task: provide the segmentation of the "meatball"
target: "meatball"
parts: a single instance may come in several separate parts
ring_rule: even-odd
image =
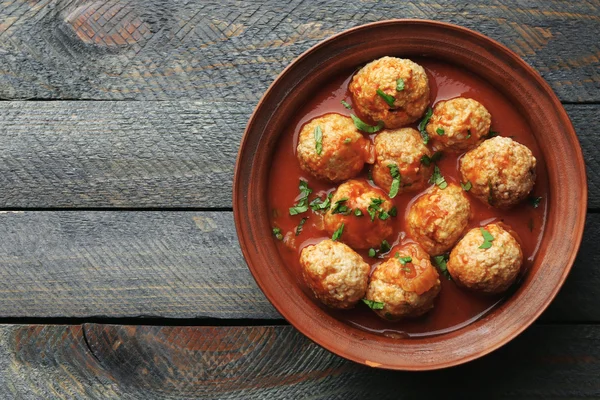
[[[421,246],[415,243],[411,243],[400,247],[395,255],[378,266],[373,273],[367,290],[366,299],[378,303],[383,303],[383,306],[371,307],[380,317],[390,320],[396,320],[405,317],[416,317],[422,315],[433,308],[434,301],[441,289],[441,285],[437,271],[430,262],[429,256]]]
[[[490,294],[497,294],[505,291],[513,284],[519,273],[523,260],[523,254],[520,246],[508,227],[497,224],[490,224],[482,228],[477,228],[470,230],[451,252],[447,265],[448,270],[453,279],[458,285],[472,290]]]
[[[366,65],[354,75],[349,86],[355,107],[361,114],[369,117],[375,121],[382,121],[387,128],[397,128],[413,122],[422,116],[429,103],[429,83],[424,68],[410,60],[391,57],[383,57]]]
[[[385,131],[377,135],[375,139],[375,152],[376,158],[372,173],[374,182],[379,186],[389,192],[393,180],[391,166],[396,166],[400,175],[400,184],[399,193],[409,191],[417,191],[423,189],[426,185],[432,173],[433,164],[425,165],[422,161],[423,157],[431,158],[432,152],[424,145],[419,132],[411,128],[404,128],[402,129]]]
[[[491,116],[487,109],[480,103],[472,99],[460,97],[446,101],[440,101],[434,108],[432,116],[426,128],[429,135],[437,146],[453,152],[462,152],[473,148],[482,141],[489,132],[491,124]]]
[[[345,244],[327,239],[318,244],[306,247],[301,251],[300,260],[303,276],[306,283],[320,301],[330,307],[340,309],[349,309],[354,307],[356,303],[364,297],[367,288],[370,266],[364,261],[362,257]]]
[[[533,188],[536,177],[536,160],[531,151],[525,146],[507,137],[495,137],[485,141],[478,147],[466,153],[460,161],[460,170],[463,182],[471,182],[470,193],[485,203],[498,208],[509,208],[526,198]]]
[[[387,195],[362,180],[349,180],[338,187],[331,199],[331,206],[324,217],[324,228],[332,235],[340,233],[339,240],[356,249],[362,249],[379,247],[382,241],[393,233],[393,225],[391,219],[396,212],[391,201]]]
[[[461,187],[450,182],[444,190],[434,186],[414,202],[410,208],[407,218],[408,231],[411,237],[424,247],[430,255],[439,255],[449,250],[461,236],[467,227],[471,214],[471,209],[469,201]]]
[[[337,114],[331,113],[313,119],[303,126],[299,135],[297,149],[297,155],[301,168],[315,177],[322,180],[327,180],[335,182],[345,180],[356,176],[363,168],[365,162],[373,163],[371,152],[371,144],[356,128],[351,118]]]

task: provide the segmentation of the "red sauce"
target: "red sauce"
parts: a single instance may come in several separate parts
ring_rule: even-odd
[[[439,101],[461,96],[474,99],[483,104],[492,115],[492,129],[525,145],[532,151],[537,160],[537,181],[531,196],[542,197],[539,207],[535,209],[527,200],[509,211],[494,209],[471,196],[472,216],[470,227],[478,227],[494,221],[502,221],[510,226],[519,236],[524,256],[524,274],[529,269],[536,255],[544,231],[548,194],[547,174],[541,153],[526,121],[506,97],[482,79],[465,70],[452,65],[428,59],[413,59],[424,67],[428,75],[431,91],[430,98],[432,107]],[[310,297],[314,297],[303,281],[299,263],[300,252],[306,245],[315,244],[330,236],[318,228],[322,226],[320,216],[310,210],[300,215],[290,216],[287,209],[296,203],[299,194],[298,185],[300,179],[306,180],[313,191],[309,199],[334,191],[337,185],[319,181],[301,170],[296,157],[296,149],[299,131],[305,123],[318,116],[332,112],[348,116],[357,111],[346,109],[341,103],[341,99],[352,105],[348,84],[354,71],[348,71],[322,88],[303,109],[298,110],[298,118],[290,123],[288,131],[282,133],[274,155],[269,184],[269,206],[272,211],[272,226],[280,228],[283,234],[287,234],[292,243],[277,241],[282,259],[297,278],[298,283]],[[347,323],[366,330],[394,337],[413,337],[440,334],[458,329],[480,318],[501,301],[504,296],[482,296],[459,288],[440,274],[442,289],[433,310],[418,319],[395,322],[386,321],[380,318],[363,304],[358,304],[355,309],[347,311],[330,310],[316,301],[333,316]],[[392,246],[409,242],[405,227],[405,215],[411,203],[424,192],[400,194],[392,201],[399,211],[395,223],[394,235],[388,240]],[[457,165],[461,155],[445,154],[437,164],[447,182],[461,183]],[[374,269],[383,259],[370,258],[366,251],[357,251]],[[295,236],[295,230],[303,217],[308,217],[299,236]],[[366,178],[371,165],[367,165],[359,177]],[[417,128],[418,122],[410,126]]]

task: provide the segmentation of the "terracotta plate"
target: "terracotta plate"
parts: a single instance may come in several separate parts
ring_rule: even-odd
[[[587,191],[584,163],[578,140],[566,112],[546,82],[529,66],[515,54],[502,45],[480,34],[464,28],[439,22],[416,20],[394,20],[369,24],[348,30],[320,43],[303,54],[281,73],[264,95],[247,125],[238,156],[234,184],[234,215],[241,248],[254,278],[269,300],[290,323],[315,342],[338,355],[360,363],[383,368],[407,370],[437,369],[463,363],[488,353],[506,343],[528,327],[545,309],[561,287],[574,261],[582,236],[586,211]],[[385,55],[405,57],[431,57],[452,63],[479,75],[508,97],[527,120],[543,153],[549,176],[549,206],[547,226],[540,250],[533,266],[519,288],[507,301],[483,318],[465,328],[444,335],[419,339],[395,339],[371,334],[345,324],[330,316],[305,295],[281,260],[271,233],[266,197],[271,158],[280,133],[288,131],[286,124],[317,88],[340,71],[355,67]]]

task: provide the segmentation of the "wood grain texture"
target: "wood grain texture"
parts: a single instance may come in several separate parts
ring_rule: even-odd
[[[316,346],[291,327],[186,327],[118,326],[87,324],[83,326],[30,326],[6,325],[0,327],[0,386],[3,399],[153,399],[333,399],[462,398],[467,393],[474,398],[579,398],[600,396],[598,377],[600,370],[600,327],[588,325],[560,326],[546,325],[533,327],[501,349],[479,360],[452,369],[422,373],[410,373],[376,370],[346,361]]]
[[[177,318],[270,319],[277,320],[281,318],[257,287],[242,257],[238,246],[231,212],[71,212],[12,212],[0,214],[0,317],[162,317]],[[600,214],[590,214],[581,250],[569,279],[551,307],[541,318],[546,322],[588,321],[600,323],[600,312],[596,302],[600,295],[600,250],[597,245],[600,240]]]
[[[359,2],[337,0],[324,3],[302,0],[286,2],[271,0],[262,2],[226,0],[217,2],[197,0],[181,2],[165,2],[158,0],[109,1],[75,0],[5,0],[0,8],[0,97],[7,99],[132,99],[157,100],[186,98],[210,100],[234,99],[254,104],[277,74],[298,55],[321,40],[350,27],[383,19],[402,18],[434,19],[461,25],[481,32],[505,44],[520,55],[543,75],[563,101],[600,101],[600,48],[597,37],[600,26],[600,3],[596,0],[586,2],[479,0],[465,3],[448,0],[405,2],[368,0]]]
[[[161,102],[101,102],[79,101],[37,102],[0,102],[0,209],[13,208],[101,207],[170,208],[231,208],[233,169],[241,136],[252,109],[247,103],[235,102],[177,101]],[[600,105],[566,105],[567,110],[576,128],[588,163],[589,208],[600,208],[600,137],[596,132],[600,122]]]

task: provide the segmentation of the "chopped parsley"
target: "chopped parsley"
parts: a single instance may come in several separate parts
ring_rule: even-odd
[[[379,131],[384,127],[384,124],[381,120],[376,126],[372,126],[365,123],[359,118],[352,114],[350,115],[357,129],[364,132],[369,133],[375,133]]]
[[[395,256],[398,260],[403,266],[407,264],[412,262],[412,257],[408,256],[400,256],[399,253],[396,253]]]
[[[322,141],[323,135],[321,127],[317,125],[314,131],[314,136],[316,144],[315,147],[317,154],[317,155],[321,155],[323,146]]]
[[[354,215],[357,217],[362,217],[363,215],[363,211],[358,208],[357,207],[354,211]]]
[[[471,136],[471,132],[469,128],[467,131],[467,134],[466,139],[470,139],[472,135]]]
[[[443,154],[441,151],[437,151],[430,157],[427,155],[423,155],[420,160],[422,164],[428,167],[433,163],[437,162],[438,161],[442,158]]]
[[[344,100],[341,100],[341,104],[347,109],[352,109],[351,105]]]
[[[488,133],[485,137],[487,139],[492,138],[499,135],[499,132],[495,131],[494,131],[490,128],[489,132]]]
[[[394,206],[390,209],[389,214],[392,217],[396,217],[397,215],[397,210],[396,206]]]
[[[376,250],[374,248],[370,248],[368,252],[368,256],[374,258],[376,255]]]
[[[484,241],[480,247],[479,245],[479,249],[487,249],[491,247],[492,246],[492,242],[494,238],[488,231],[483,228],[480,228]]]
[[[273,227],[275,228],[272,228],[273,235],[279,240],[283,240],[283,236],[281,232],[281,229],[277,227]]]
[[[540,203],[542,199],[542,197],[529,197],[528,199],[530,203],[533,208],[538,208]]]
[[[343,198],[337,201],[336,201],[331,212],[333,214],[339,214],[348,215],[351,211],[351,209],[344,204],[348,201],[348,198]]]
[[[348,144],[352,142],[351,138],[347,138],[344,140],[344,144]]]
[[[429,182],[434,184],[438,186],[442,190],[446,188],[448,185],[445,179],[441,173],[437,165],[434,167],[434,171],[429,181]]]
[[[376,92],[390,107],[394,107],[394,103],[395,99],[394,96],[389,95],[384,92],[380,89],[377,89]]]
[[[399,91],[403,91],[405,88],[405,83],[403,79],[402,78],[398,78],[396,82],[396,90]]]
[[[390,244],[385,240],[383,240],[380,246],[380,251],[381,253],[385,253],[389,251],[391,248]]]
[[[401,180],[401,175],[399,171],[398,166],[394,164],[387,165],[390,170],[390,173],[392,177],[392,183],[390,187],[389,196],[390,198],[394,198],[398,193],[400,188]]]
[[[338,240],[341,236],[343,232],[344,227],[344,223],[342,223],[338,229],[334,232],[332,236],[332,240],[334,241]]]
[[[426,130],[426,126],[428,123],[433,113],[432,107],[428,107],[428,108],[422,121],[418,124],[418,129],[422,137],[424,144],[428,144],[430,138]]]
[[[463,189],[463,190],[468,192],[472,187],[472,185],[470,181],[465,182],[467,183],[463,183],[461,182],[460,184]]]
[[[452,279],[450,274],[447,268],[447,262],[449,258],[449,254],[445,254],[433,257],[433,261],[439,270],[448,280]]]
[[[322,199],[318,197],[311,201],[309,205],[313,211],[320,211],[327,210],[330,208],[331,200],[333,193],[329,193],[325,198],[326,199]]]
[[[385,210],[381,210],[381,206],[385,200],[384,200],[380,198],[371,198],[371,202],[368,207],[367,211],[371,218],[372,223],[379,212],[380,213]],[[387,219],[387,217],[382,219]],[[380,218],[381,220],[381,215]]]
[[[436,131],[437,134],[441,136],[442,136],[446,133],[445,132],[443,128],[437,128]]]
[[[300,193],[300,197],[294,207],[289,208],[289,215],[296,215],[308,211],[308,198],[312,191],[308,186],[307,182],[301,179],[299,185]]]
[[[303,225],[304,225],[308,218],[309,217],[303,217],[298,226],[296,227],[295,234],[297,237],[302,231]]]
[[[384,303],[366,299],[367,298],[363,298],[362,300],[367,306],[373,310],[380,310],[384,308]]]

